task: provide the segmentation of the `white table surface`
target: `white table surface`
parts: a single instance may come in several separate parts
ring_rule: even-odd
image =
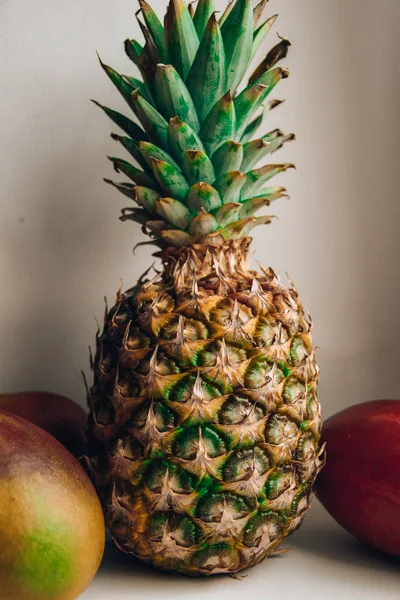
[[[400,598],[400,560],[390,558],[367,548],[342,530],[327,514],[315,500],[314,505],[308,514],[302,528],[283,545],[293,550],[278,557],[266,560],[252,569],[242,572],[247,576],[240,580],[225,576],[206,578],[190,578],[158,572],[108,546],[102,565],[95,579],[78,600],[127,600],[141,598],[148,600],[181,600],[204,599],[207,593],[207,600],[271,600],[339,600],[382,600]]]

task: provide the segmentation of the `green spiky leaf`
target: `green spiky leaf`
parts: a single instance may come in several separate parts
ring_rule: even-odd
[[[263,106],[259,115],[258,115],[248,124],[241,137],[241,143],[244,144],[248,141],[252,139],[255,133],[261,125],[263,121],[264,117],[265,109]]]
[[[107,178],[104,178],[104,182],[110,185],[111,185],[124,195],[130,199],[135,201],[135,194],[134,190],[135,186],[130,183],[122,182],[119,183],[114,181]]]
[[[253,83],[259,79],[262,75],[274,67],[278,62],[286,57],[289,49],[291,45],[290,41],[284,38],[281,38],[281,41],[274,47],[270,50],[266,57],[258,66],[252,74],[249,79],[249,83]]]
[[[222,206],[213,214],[221,227],[224,227],[233,222],[239,220],[239,217],[242,205],[239,203],[229,203]]]
[[[145,41],[145,45],[139,57],[138,66],[143,66],[143,58],[146,54],[146,60],[150,62],[154,65],[158,64],[162,60],[158,49],[150,32],[146,26],[142,22],[139,18],[139,11],[136,15],[137,20],[144,37]]]
[[[243,148],[241,144],[231,140],[228,140],[221,145],[212,156],[211,160],[214,166],[216,177],[218,177],[229,171],[236,171],[241,167],[243,156]]]
[[[249,200],[268,200],[269,203],[278,199],[285,198],[289,198],[286,188],[281,186],[271,186],[259,190],[260,194],[252,198],[241,199],[241,201],[243,204]]]
[[[132,94],[135,89],[123,78],[124,77],[111,67],[102,62],[102,61],[99,55],[98,57],[100,64],[107,75],[117,89],[128,104],[131,109],[135,111],[135,106],[132,100]]]
[[[240,212],[240,217],[243,218],[253,215],[256,211],[265,206],[269,206],[272,201],[282,198],[288,198],[285,188],[280,186],[272,186],[268,188],[265,188],[263,194],[243,201],[241,204],[242,208]]]
[[[150,174],[152,174],[152,169],[148,165],[144,159],[137,145],[136,141],[128,137],[112,133],[111,135],[112,139],[121,143],[124,148],[131,154],[142,168]]]
[[[107,157],[113,164],[114,168],[117,173],[122,172],[127,176],[136,184],[142,186],[151,188],[158,189],[158,186],[155,180],[146,173],[132,165],[126,161],[122,159],[113,157]]]
[[[247,175],[239,171],[231,171],[221,176],[213,183],[213,187],[218,191],[224,204],[236,202],[240,199],[241,191],[247,180]]]
[[[254,7],[253,12],[253,25],[254,29],[256,29],[260,20],[261,20],[264,10],[269,0],[260,0],[260,2]]]
[[[149,103],[143,98],[137,90],[132,93],[132,100],[135,107],[136,113],[146,132],[150,141],[168,151],[168,126],[167,122],[161,114]]]
[[[221,28],[223,25],[230,13],[233,7],[234,3],[235,0],[229,0],[219,20],[219,24]]]
[[[221,230],[221,234],[223,235],[225,239],[236,239],[240,237],[244,237],[248,235],[253,228],[259,225],[271,223],[272,216],[265,216],[261,217],[249,217],[233,223],[227,226]]]
[[[288,77],[289,71],[278,67],[261,76],[257,81],[246,88],[236,97],[234,101],[237,121],[237,138],[241,138],[255,113],[281,79]]]
[[[212,183],[215,179],[215,175],[213,166],[210,160],[206,154],[199,150],[186,150],[183,155],[182,169],[185,175],[190,184],[193,184],[197,182],[201,182]]]
[[[280,105],[284,101],[280,100],[273,100],[261,106],[262,112],[258,116],[253,119],[246,128],[241,137],[242,144],[246,143],[247,141],[251,140],[255,133],[261,125],[265,115],[265,113]]]
[[[257,85],[262,85],[266,86],[267,90],[265,97],[266,98],[269,94],[282,79],[286,79],[289,75],[289,70],[281,67],[277,67],[263,74],[254,82],[247,87],[244,91],[245,91]]]
[[[228,91],[214,106],[208,115],[201,128],[199,136],[202,140],[208,154],[212,155],[219,146],[226,141],[235,139],[236,129],[236,122],[235,109],[230,92]]]
[[[197,0],[197,6],[186,7],[185,0],[171,0],[165,17],[164,28],[148,0],[139,0],[140,8],[136,15],[145,40],[144,46],[133,40],[125,40],[126,53],[138,68],[142,76],[122,75],[101,62],[102,67],[133,110],[144,130],[125,116],[98,104],[110,118],[131,137],[113,135],[139,163],[140,169],[122,158],[110,157],[116,171],[124,173],[131,181],[118,183],[106,180],[123,194],[136,202],[140,208],[123,208],[121,219],[138,223],[160,248],[198,243],[216,243],[248,234],[255,225],[270,222],[271,216],[255,217],[256,212],[274,200],[286,196],[286,189],[278,186],[264,187],[273,176],[293,166],[289,164],[267,165],[256,169],[258,161],[295,137],[276,130],[251,140],[265,113],[282,101],[267,101],[267,97],[281,79],[288,76],[288,71],[275,65],[286,56],[290,43],[282,38],[253,72],[248,85],[237,95],[236,90],[251,58],[275,22],[275,16],[259,25],[262,12],[268,0],[262,0],[252,9],[252,0],[232,0],[217,23],[214,0]]]
[[[199,137],[193,129],[186,123],[182,122],[179,118],[176,117],[171,119],[168,124],[168,140],[171,151],[177,161],[182,161],[183,153],[187,150],[199,150],[205,152],[203,145]]]
[[[138,65],[140,56],[143,50],[143,46],[138,42],[136,40],[130,39],[126,39],[124,43],[125,51],[128,57],[133,61],[135,65]]]
[[[294,134],[292,133],[286,135],[279,129],[263,136],[263,140],[267,141],[269,144],[267,154],[271,154],[278,150],[286,143],[292,141],[296,139]],[[275,135],[272,134],[275,133]]]
[[[226,77],[224,45],[218,23],[216,19],[215,12],[210,17],[208,22],[197,53],[189,73],[186,83],[189,90],[193,98],[200,120],[204,121],[214,104],[216,99],[220,99],[225,92],[227,81]]]
[[[252,61],[265,38],[272,27],[275,23],[279,15],[274,15],[257,28],[254,33],[253,38],[252,52],[251,55],[250,62]]]
[[[283,131],[279,129],[275,129],[262,136],[262,139],[266,141],[270,144],[278,138],[284,135]]]
[[[250,60],[253,43],[253,16],[251,0],[236,0],[235,4],[221,27],[221,33],[223,38],[225,50],[227,74],[228,77],[227,86],[233,92],[242,79]]]
[[[202,208],[207,212],[211,212],[221,206],[222,202],[218,192],[214,187],[206,183],[200,182],[191,187],[186,200],[187,205],[193,213],[199,213]]]
[[[252,216],[259,210],[264,207],[270,205],[270,199],[261,197],[259,198],[252,198],[245,201],[241,204],[241,208],[238,214],[238,220],[241,219]]]
[[[134,191],[135,196],[134,198],[137,203],[146,210],[155,216],[157,214],[156,207],[156,202],[161,196],[159,192],[147,187],[139,186],[135,186]]]
[[[173,66],[160,64],[156,66],[155,81],[155,86],[158,102],[158,107],[160,111],[167,119],[176,117],[185,122],[193,129],[197,132],[200,126],[196,110],[191,96],[186,86],[178,73]]]
[[[269,164],[251,171],[246,174],[247,180],[244,184],[242,190],[242,199],[248,199],[258,189],[276,175],[290,168],[295,168],[294,164],[288,163],[282,164]]]
[[[173,198],[161,198],[156,201],[156,209],[159,216],[166,220],[166,221],[180,229],[184,230],[188,227],[190,219],[190,211],[184,204]]]
[[[193,17],[193,21],[197,32],[198,38],[200,41],[202,38],[205,30],[210,17],[216,10],[215,4],[214,0],[198,0],[196,9]]]
[[[162,230],[159,233],[160,238],[164,241],[167,246],[183,247],[191,244],[192,240],[190,235],[184,231],[172,229],[168,229]]]
[[[125,51],[127,55],[139,69],[145,83],[148,89],[151,90],[157,61],[155,56],[152,56],[152,52],[149,48],[149,44],[148,43],[143,47],[135,40],[126,39],[124,44],[125,46]],[[154,48],[152,47],[153,52],[154,54]]]
[[[172,197],[184,201],[189,190],[189,185],[187,181],[180,171],[167,162],[153,158],[152,159],[153,171],[156,179],[160,186],[168,197]]]
[[[180,170],[180,166],[176,162],[169,154],[160,148],[149,142],[143,142],[138,142],[137,146],[143,157],[151,169],[153,168],[152,161],[153,157],[158,160],[164,161],[172,165],[178,170]]]
[[[244,144],[243,147],[243,160],[241,165],[241,169],[245,172],[253,168],[268,152],[269,147],[270,143],[265,140],[261,139],[256,139]]]
[[[189,227],[189,233],[197,240],[215,231],[220,227],[214,216],[206,212],[203,207],[199,214],[194,217],[191,221]]]
[[[142,140],[148,140],[146,133],[135,123],[125,116],[120,113],[101,104],[95,100],[91,100],[94,104],[102,109],[109,118],[132,138],[137,141]]]
[[[158,49],[161,61],[166,60],[165,46],[164,33],[164,29],[156,14],[150,5],[144,0],[139,0],[140,7],[147,27],[152,37],[155,44]]]
[[[167,54],[166,60],[175,67],[178,72],[185,82],[197,52],[199,45],[199,41],[194,24],[184,0],[170,0],[165,18],[164,28],[165,36],[165,46]]]
[[[160,198],[160,193],[153,189],[140,186],[135,186],[129,183],[117,183],[105,178],[104,181],[117,189],[123,194],[135,202],[151,214],[156,215],[156,200]]]
[[[152,96],[151,96],[149,91],[144,82],[134,77],[127,75],[122,75],[125,81],[126,81],[131,85],[134,90],[138,89],[140,93],[148,102],[153,103],[153,101]]]
[[[259,108],[264,100],[268,91],[267,85],[259,84],[255,84],[246,89],[236,97],[234,102],[236,115],[236,135],[238,140],[240,140],[247,127],[250,123],[252,118]]]

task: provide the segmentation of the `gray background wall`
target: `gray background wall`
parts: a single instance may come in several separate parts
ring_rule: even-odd
[[[97,47],[105,61],[126,73],[132,66],[123,53],[122,41],[139,33],[134,17],[136,6],[131,0],[70,0],[2,0],[0,7],[0,162],[1,184],[0,227],[0,391],[38,389],[58,391],[85,403],[80,368],[88,368],[88,344],[93,343],[96,326],[93,317],[102,318],[104,294],[112,301],[121,276],[130,286],[152,261],[148,246],[132,254],[133,244],[144,239],[137,226],[120,223],[117,218],[125,200],[103,183],[101,177],[113,175],[105,156],[116,152],[115,143],[109,137],[111,122],[87,100],[93,97],[114,108],[126,109],[124,103],[100,69],[94,52]],[[298,141],[280,152],[278,160],[295,161],[298,170],[280,178],[291,192],[291,199],[274,206],[280,220],[255,234],[254,249],[259,260],[282,274],[290,272],[315,320],[314,341],[318,345],[322,374],[320,394],[326,416],[348,404],[379,397],[400,397],[398,378],[400,367],[398,354],[400,330],[399,160],[400,52],[400,0],[270,0],[268,14],[281,13],[275,29],[295,44],[287,61],[292,78],[280,84],[277,95],[288,100],[271,116],[265,127],[296,131]],[[268,46],[275,41],[273,33],[268,40]],[[163,1],[156,4],[163,13]]]

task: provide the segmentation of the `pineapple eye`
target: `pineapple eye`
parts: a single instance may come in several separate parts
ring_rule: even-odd
[[[183,403],[188,401],[192,397],[193,391],[196,381],[196,376],[191,374],[184,377],[178,381],[167,390],[166,391],[166,398],[172,402],[178,402]],[[202,391],[204,395],[204,401],[212,400],[217,397],[221,396],[221,392],[218,388],[216,382],[211,381],[206,377],[204,376],[201,383]]]
[[[155,416],[156,421],[155,425],[159,432],[166,432],[173,429],[176,424],[176,420],[175,415],[171,410],[165,407],[163,403],[159,401],[153,405],[153,409]]]
[[[273,381],[277,386],[284,379],[284,375],[282,371],[279,367],[275,367],[276,363],[270,362],[266,359],[262,357],[258,357],[252,361],[246,373],[245,382],[245,387],[252,389],[257,389],[263,386],[273,377]]]
[[[133,303],[136,309],[139,313],[146,312],[153,309],[157,314],[173,312],[175,307],[174,301],[172,297],[154,286],[138,293],[133,299]]]
[[[185,429],[176,437],[174,450],[177,456],[189,460],[193,460],[203,456],[206,462],[207,458],[211,458],[222,455],[228,451],[228,442],[224,439],[223,435],[211,426],[200,426],[194,425]]]
[[[125,343],[126,350],[134,350],[138,349],[151,348],[151,342],[152,342],[151,338],[147,335],[138,327],[131,324],[129,331],[127,335],[127,339]]]
[[[243,539],[244,544],[249,547],[255,546],[259,546],[262,537],[267,539],[263,543],[267,545],[280,538],[283,530],[283,524],[280,516],[274,512],[269,511],[265,513],[259,512],[250,519],[245,529]]]
[[[201,321],[192,319],[185,320],[185,338],[190,341],[205,340],[209,339],[209,332],[206,324],[202,323]]]
[[[312,420],[318,415],[319,409],[319,404],[317,399],[315,390],[314,389],[310,389],[307,399],[307,407],[306,418],[311,421]]]
[[[302,363],[304,359],[308,357],[310,353],[311,349],[310,341],[309,340],[309,336],[299,336],[293,338],[291,345],[290,356],[290,360],[293,365],[298,365]]]
[[[175,493],[191,494],[198,488],[198,477],[195,475],[186,471],[182,468],[163,459],[159,460],[152,460],[143,477],[150,490],[154,492],[161,493],[164,488],[168,488]]]
[[[294,377],[289,377],[285,382],[283,390],[283,395],[282,393],[284,399],[287,404],[292,404],[304,397],[306,390],[305,385],[300,382]]]
[[[251,513],[254,509],[256,505],[256,500],[250,497],[246,498],[232,493],[225,492],[219,493],[210,492],[200,499],[196,511],[196,516],[206,522],[220,522],[224,519],[228,519],[237,520]]]
[[[201,569],[203,573],[205,568],[211,574],[217,568],[218,572],[232,572],[232,565],[240,564],[239,561],[239,554],[235,546],[227,542],[221,542],[223,541],[206,546],[194,553],[191,561],[194,567],[200,569]]]
[[[255,328],[253,331],[252,336],[258,346],[271,346],[274,342],[276,335],[276,322],[274,318],[270,317],[259,317]]]
[[[308,433],[309,434],[305,434],[300,438],[296,449],[295,458],[302,463],[307,463],[313,459],[316,455],[316,443],[312,434]]]
[[[257,475],[261,475],[267,472],[270,467],[269,459],[265,451],[256,446],[255,448],[248,448],[236,450],[232,453],[222,467],[222,477],[224,481],[229,482],[239,481],[247,479],[256,473]]]
[[[171,536],[178,545],[185,547],[189,547],[197,545],[201,541],[203,537],[203,533],[200,527],[187,517],[175,517],[173,520],[174,524],[171,528]]]
[[[173,548],[175,544],[184,547],[189,547],[198,544],[201,540],[203,535],[201,530],[190,518],[179,515],[172,514],[168,512],[154,512],[150,519],[149,526],[149,534],[152,540],[161,542],[163,540]]]
[[[269,420],[266,426],[265,435],[266,442],[275,445],[280,445],[295,437],[299,434],[299,430],[296,424],[285,416],[274,414]]]
[[[306,484],[302,486],[293,499],[291,505],[291,511],[292,515],[298,515],[302,513],[307,509],[310,504],[311,500],[312,490],[310,485],[306,483]]]
[[[265,486],[266,496],[268,500],[276,500],[280,496],[286,491],[294,485],[294,472],[292,468],[275,468],[269,477]]]
[[[225,326],[229,325],[231,319],[232,311],[232,303],[229,299],[224,299],[219,302],[217,306],[214,307],[210,314],[210,321],[215,324]]]
[[[245,421],[245,420],[253,410],[255,419],[260,421],[264,416],[264,412],[261,406],[246,398],[230,395],[223,405],[219,414],[219,422],[223,425],[237,425]]]
[[[119,369],[118,374],[118,386],[120,394],[125,397],[138,397],[140,394],[140,388],[134,375],[130,370],[124,369]]]

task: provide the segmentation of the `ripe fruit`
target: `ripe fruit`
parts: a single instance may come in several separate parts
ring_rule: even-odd
[[[326,421],[323,428],[323,439],[327,444],[327,463],[317,480],[317,496],[328,511],[345,529],[361,540],[377,549],[400,557],[400,401],[392,400],[382,400],[355,405],[340,412]]]
[[[44,392],[20,392],[0,395],[0,410],[4,410],[21,417],[40,427],[52,435],[72,453],[77,458],[83,456],[86,452],[86,444],[83,432],[86,425],[87,415],[81,407],[67,397],[56,394]]]
[[[102,62],[102,67],[130,106],[138,123],[106,107],[100,106],[127,135],[111,134],[132,156],[140,168],[121,158],[110,157],[114,167],[133,182],[110,183],[139,206],[123,210],[122,219],[140,223],[161,250],[162,265],[151,279],[147,271],[133,289],[118,293],[116,303],[106,317],[103,333],[98,334],[88,428],[92,474],[105,510],[106,521],[119,548],[161,568],[196,575],[232,573],[253,565],[274,552],[285,536],[298,527],[311,501],[313,484],[321,463],[319,456],[320,410],[317,398],[318,369],[311,339],[311,321],[304,311],[295,288],[283,285],[272,269],[250,270],[248,260],[251,228],[271,222],[271,215],[256,217],[255,212],[287,194],[285,188],[269,185],[270,178],[294,166],[290,163],[255,166],[293,137],[277,129],[252,139],[265,114],[280,103],[267,97],[289,71],[276,65],[287,53],[290,43],[282,37],[238,93],[237,88],[263,38],[275,21],[275,16],[258,25],[266,0],[253,10],[251,0],[235,0],[220,17],[212,0],[198,0],[194,15],[182,0],[170,0],[164,28],[146,0],[140,0],[140,24],[146,40],[144,47],[133,39],[125,42],[126,53],[140,70],[143,80],[120,74]]]
[[[95,575],[103,554],[105,535],[104,522],[100,504],[95,491],[88,477],[73,456],[48,433],[19,417],[0,411],[0,597],[9,600],[74,600],[87,586]]]

